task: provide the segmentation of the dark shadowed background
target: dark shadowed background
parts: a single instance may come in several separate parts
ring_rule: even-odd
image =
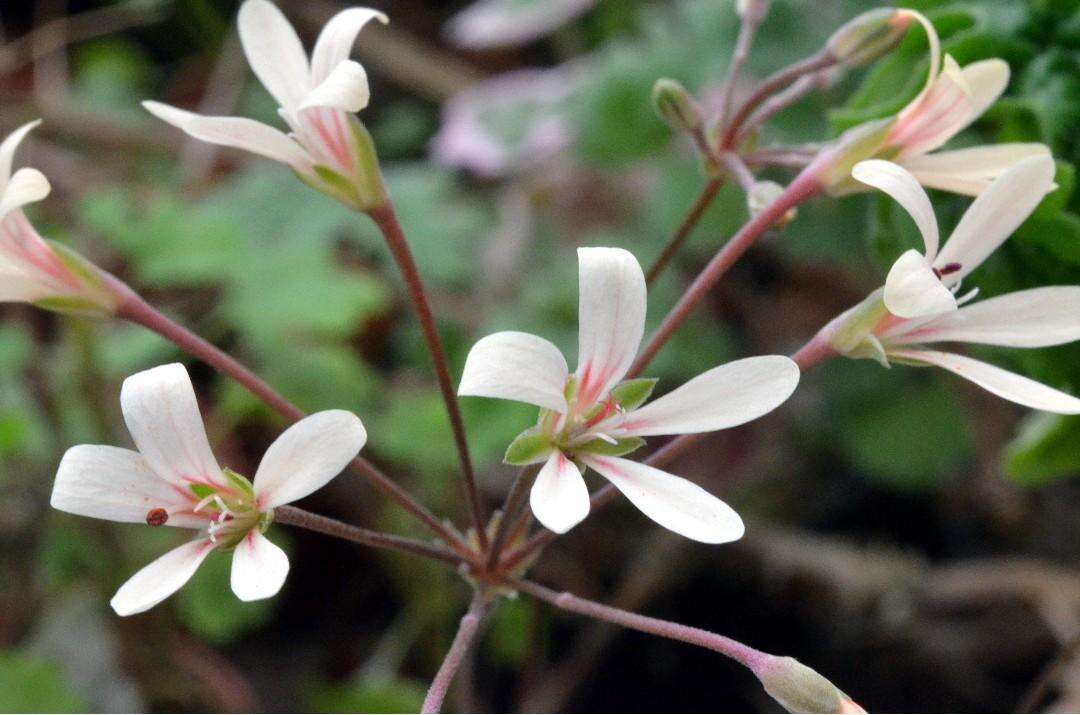
[[[546,585],[714,630],[810,664],[872,711],[1015,711],[1051,663],[1059,663],[1035,705],[1080,710],[1080,661],[1069,662],[1080,632],[1080,420],[1026,412],[939,371],[840,360],[809,372],[788,404],[746,427],[714,435],[672,467],[736,505],[749,529],[740,543],[713,548],[670,535],[621,501],[555,542],[531,572]],[[138,101],[151,97],[208,113],[275,118],[273,102],[249,72],[234,31],[235,3],[212,0],[3,2],[0,56],[0,133],[38,116],[45,119],[17,160],[45,171],[55,192],[28,212],[43,235],[70,243],[128,281],[167,313],[244,360],[304,409],[347,408],[362,416],[370,435],[365,454],[441,513],[462,521],[456,457],[422,343],[389,257],[373,228],[270,162],[194,142],[142,111]],[[145,615],[120,620],[107,605],[119,583],[184,535],[69,516],[47,507],[53,476],[63,450],[78,443],[131,444],[119,414],[119,384],[136,370],[183,358],[195,381],[220,463],[248,475],[284,424],[244,391],[140,328],[3,305],[0,309],[0,710],[408,711],[417,709],[468,599],[462,580],[441,566],[278,526],[272,538],[289,551],[294,568],[280,596],[244,605],[228,589],[228,557],[215,554],[180,593]],[[375,137],[392,195],[429,286],[457,375],[472,340],[509,327],[549,337],[572,356],[576,337],[576,245],[621,245],[649,264],[698,192],[702,178],[691,151],[657,119],[648,102],[653,81],[666,75],[715,100],[738,26],[731,2],[716,0],[600,0],[557,28],[524,16],[511,27],[534,34],[509,47],[482,48],[484,23],[447,34],[448,20],[465,1],[377,0],[393,22],[363,31],[355,53],[371,75],[372,103],[361,115]],[[776,710],[751,676],[714,653],[600,626],[521,597],[499,608],[447,707],[472,710],[704,711]],[[1045,141],[1059,158],[1059,189],[973,280],[987,296],[1036,285],[1080,283],[1080,227],[1072,166],[1080,157],[1080,2],[1073,0],[909,2],[929,15],[960,64],[1000,55],[1014,68],[1007,96],[951,146],[990,141]],[[793,352],[830,318],[879,284],[893,259],[918,239],[910,219],[888,200],[866,197],[815,200],[786,230],[764,240],[730,273],[652,365],[662,391],[735,356]],[[914,30],[892,56],[780,114],[765,133],[767,142],[819,141],[864,120],[893,113],[918,91],[925,70],[926,38]],[[777,0],[755,46],[749,73],[757,77],[814,51],[840,23],[876,2]],[[514,472],[498,463],[504,448],[535,416],[532,408],[466,397],[463,404],[488,506],[498,505]],[[654,327],[707,258],[747,218],[743,195],[727,186],[674,267],[650,293],[650,325]],[[303,503],[310,509],[365,526],[424,536],[413,521],[348,473]],[[1080,347],[1031,351],[977,350],[978,354],[1064,389],[1080,391]],[[324,21],[344,5],[336,0],[281,0],[309,47]],[[954,226],[967,200],[934,195],[944,232]],[[517,0],[518,9],[548,20],[563,1]]]

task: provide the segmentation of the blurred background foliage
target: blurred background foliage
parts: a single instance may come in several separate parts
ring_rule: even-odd
[[[545,583],[724,632],[818,667],[871,710],[1011,710],[1042,668],[1079,628],[1080,418],[1025,413],[938,372],[843,361],[810,372],[793,401],[759,423],[712,438],[676,468],[734,502],[749,524],[745,541],[718,549],[680,542],[618,505],[561,539],[534,570]],[[2,132],[36,116],[46,120],[19,160],[51,176],[55,194],[30,210],[43,235],[69,242],[134,285],[166,312],[236,355],[305,409],[346,408],[362,415],[371,436],[365,452],[441,513],[461,517],[452,443],[423,347],[391,262],[373,226],[299,184],[286,168],[190,142],[141,111],[138,101],[154,97],[205,111],[275,120],[274,105],[246,68],[232,26],[236,4],[214,0],[40,0],[4,5],[0,73]],[[372,78],[373,105],[362,115],[379,144],[389,188],[430,289],[457,375],[473,339],[511,327],[547,336],[571,355],[576,339],[576,246],[623,245],[648,265],[693,200],[703,180],[692,154],[654,115],[647,99],[657,77],[674,77],[713,104],[739,26],[731,2],[712,0],[500,0],[489,5],[535,36],[506,41],[493,15],[450,21],[464,1],[382,0],[393,24],[364,31],[356,51]],[[143,617],[120,620],[106,606],[116,586],[180,535],[76,518],[47,509],[52,477],[61,452],[74,443],[130,444],[117,409],[120,381],[131,372],[185,356],[139,327],[50,316],[24,306],[0,307],[0,711],[223,710],[409,711],[417,709],[465,603],[461,583],[437,566],[276,529],[295,566],[280,598],[243,605],[227,589],[227,558],[213,558],[177,596]],[[1080,220],[1074,168],[1080,158],[1080,0],[916,0],[960,64],[1000,55],[1014,70],[1007,96],[951,146],[997,141],[1045,141],[1059,160],[1059,189],[972,280],[988,296],[1030,286],[1080,283]],[[660,354],[651,371],[666,388],[734,356],[794,351],[826,321],[880,283],[889,263],[917,238],[911,221],[888,200],[864,196],[805,205],[796,222],[754,249]],[[707,653],[584,624],[518,599],[496,612],[456,707],[645,711],[772,708],[744,674]],[[860,122],[894,113],[919,90],[926,65],[926,37],[913,31],[891,56],[780,113],[763,132],[763,143],[818,142]],[[245,391],[189,361],[221,462],[247,474],[283,424]],[[840,23],[877,2],[777,0],[756,41],[748,73],[757,77],[815,51]],[[498,504],[513,474],[498,461],[507,442],[534,418],[531,408],[466,398],[463,407],[488,502]],[[748,216],[740,190],[726,186],[674,267],[649,293],[653,327],[704,262]],[[368,526],[422,535],[411,521],[350,475],[309,499],[311,509]],[[1063,389],[1080,390],[1080,345],[1041,350],[977,352]],[[282,1],[307,43],[341,3]],[[938,194],[934,204],[945,231],[954,226],[968,201]],[[1076,706],[1080,677],[1056,683],[1057,697]]]

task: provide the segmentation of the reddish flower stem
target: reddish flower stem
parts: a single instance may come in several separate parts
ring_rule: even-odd
[[[777,199],[749,221],[718,251],[668,314],[651,338],[629,371],[628,378],[636,377],[667,341],[674,331],[727,271],[758,238],[790,210],[821,192],[823,188],[816,175],[816,168],[813,164],[799,174]]]
[[[387,202],[379,207],[369,210],[368,214],[380,229],[405,282],[407,290],[420,324],[424,339],[430,354],[439,387],[448,415],[461,466],[463,482],[466,499],[481,550],[486,552],[489,548],[482,508],[464,426],[443,345],[439,336],[427,294],[412,253],[391,202]]]
[[[725,636],[702,629],[641,615],[579,597],[568,592],[558,592],[531,581],[507,578],[507,585],[561,609],[642,632],[706,648],[731,658],[755,673],[770,660],[772,656]]]
[[[485,597],[479,589],[475,594],[468,610],[461,620],[459,627],[451,646],[429,689],[422,706],[421,713],[439,713],[450,686],[478,632],[485,605]]]
[[[306,416],[305,412],[288,400],[236,359],[189,330],[171,320],[151,305],[124,283],[109,275],[110,288],[121,298],[116,316],[147,328],[168,340],[184,351],[212,366],[220,372],[232,378],[273,409],[294,423]],[[364,478],[424,524],[464,558],[473,559],[472,550],[424,506],[364,458],[358,457],[352,461],[352,466]]]
[[[681,248],[706,211],[710,207],[723,184],[723,178],[712,178],[704,185],[699,195],[688,211],[683,220],[671,237],[656,260],[649,268],[646,274],[646,284],[651,286]]]
[[[790,357],[799,367],[800,371],[805,372],[810,368],[837,356],[837,352],[829,345],[827,341],[821,339],[820,336],[816,336],[807,343]]]

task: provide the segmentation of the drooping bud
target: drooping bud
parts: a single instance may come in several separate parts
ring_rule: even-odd
[[[667,78],[661,78],[655,83],[652,93],[652,100],[658,114],[672,129],[692,134],[701,130],[704,123],[698,104],[685,88],[677,81]]]
[[[891,8],[880,8],[860,14],[838,29],[827,41],[826,50],[838,63],[850,68],[862,67],[876,60],[894,49],[904,36],[913,19],[910,13]]]
[[[747,192],[746,196],[748,209],[752,218],[756,216],[783,194],[785,188],[776,182],[767,180],[755,182]],[[777,227],[782,228],[792,222],[797,216],[797,209],[792,207],[775,223]]]
[[[790,713],[866,713],[861,707],[820,674],[792,657],[769,656],[753,669],[767,693]]]

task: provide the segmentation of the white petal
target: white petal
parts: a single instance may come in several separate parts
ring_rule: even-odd
[[[350,412],[342,410],[327,410],[308,416],[290,427],[271,444],[264,456],[255,475],[253,485],[258,504],[261,509],[268,509],[298,500],[319,489],[340,473],[351,460],[355,458],[366,441],[366,431],[358,417]]]
[[[345,60],[337,65],[331,73],[304,98],[300,108],[326,107],[340,109],[347,112],[357,112],[367,106],[370,95],[366,72],[359,63],[351,60]]]
[[[185,490],[192,483],[198,483],[228,486],[209,445],[192,383],[183,365],[175,363],[158,367],[135,374],[125,380],[121,390],[121,407],[126,424],[140,452],[154,472],[161,478]]]
[[[738,360],[711,369],[694,378],[672,392],[625,415],[611,431],[621,435],[641,436],[696,433],[725,429],[748,422],[770,412],[785,401],[795,391],[801,373],[793,361],[783,356],[761,356]]]
[[[852,170],[852,176],[857,180],[885,192],[902,206],[914,220],[924,240],[925,249],[924,254],[931,263],[937,255],[939,245],[939,234],[936,218],[929,198],[915,177],[903,167],[891,162],[880,160],[868,160],[857,163]]]
[[[1021,161],[1002,174],[983,192],[978,196],[966,212],[941,251],[935,263],[938,268],[948,263],[960,263],[961,269],[950,277],[956,281],[972,272],[1026,220],[1052,186],[1055,173],[1055,163],[1050,156],[1035,156]]]
[[[646,286],[643,272],[635,257],[627,251],[619,248],[579,248],[579,359],[576,374],[579,381],[578,394],[583,401],[590,402],[603,395],[623,378],[633,362],[643,337],[646,308]]]
[[[925,257],[916,250],[912,249],[902,254],[892,267],[886,279],[884,294],[884,302],[889,311],[898,317],[911,318],[936,314],[957,309],[957,302],[955,296],[942,282]]]
[[[0,199],[0,221],[4,218],[8,213],[27,204],[41,200],[49,194],[51,187],[46,177],[37,169],[23,167],[16,171],[7,184]]]
[[[931,151],[941,146],[972,121],[973,98],[962,71],[951,56],[946,56],[943,70],[918,105],[910,105],[901,112],[889,135],[889,143],[901,149],[898,160]]]
[[[91,445],[80,445],[70,448],[64,455],[58,468],[50,503],[53,508],[77,515],[128,523],[145,523],[148,514],[152,509],[163,508],[170,514],[166,525],[190,528],[201,528],[207,521],[190,513],[192,499],[176,490],[174,486],[157,476],[138,452],[109,446]]]
[[[0,302],[34,302],[54,294],[48,285],[25,271],[23,267],[0,263]]]
[[[299,105],[311,87],[308,60],[298,36],[290,23],[279,9],[267,0],[245,0],[238,14],[238,30],[245,54],[255,74],[270,93],[283,108],[292,109]]]
[[[312,162],[306,151],[290,137],[276,128],[251,119],[238,117],[207,117],[154,101],[144,101],[143,106],[157,117],[179,128],[195,138],[211,143],[241,149],[285,163],[302,172],[306,171]]]
[[[161,602],[181,588],[192,576],[209,553],[213,550],[214,545],[206,538],[190,542],[174,549],[149,564],[134,575],[117,591],[110,604],[118,615],[127,616],[146,611]]]
[[[940,69],[941,50],[939,37],[932,23],[922,14],[913,10],[902,8],[897,10],[898,15],[904,15],[911,16],[921,24],[927,36],[928,44],[929,67],[924,87],[916,97],[909,103],[908,108],[917,105],[930,90],[934,81],[938,76]]]
[[[945,352],[916,350],[889,350],[889,356],[938,366],[950,371],[1007,400],[1035,409],[1062,414],[1080,414],[1080,399],[1028,378],[968,357]]]
[[[0,145],[0,193],[3,192],[11,176],[14,155],[22,141],[29,132],[42,123],[39,119],[24,124],[8,135]]]
[[[960,127],[958,131],[962,131],[986,111],[1001,95],[1005,90],[1009,82],[1010,74],[1009,65],[1003,60],[995,58],[975,62],[963,67],[961,73],[969,90],[971,99],[970,115],[968,121]]]
[[[1045,145],[1036,143],[1008,143],[982,146],[916,156],[905,160],[903,164],[923,186],[976,197],[989,186],[992,180],[1021,160],[1035,156],[1050,156],[1050,151]]]
[[[244,602],[270,598],[279,592],[287,576],[290,566],[286,553],[257,530],[253,530],[237,545],[233,553],[231,575],[231,587],[237,597]]]
[[[385,25],[390,21],[384,13],[369,8],[357,7],[343,10],[335,15],[324,27],[316,41],[311,60],[311,80],[313,86],[322,83],[339,64],[349,58],[354,43],[358,34],[365,25],[375,18]]]
[[[1015,292],[963,307],[957,311],[935,318],[912,331],[902,332],[889,342],[893,345],[950,341],[1030,348],[1053,346],[1080,340],[1080,286],[1050,286]]]
[[[487,397],[519,401],[564,413],[568,410],[564,390],[569,373],[565,359],[557,347],[545,339],[523,332],[507,331],[485,336],[473,346],[468,355],[458,390],[458,395]]]
[[[735,541],[742,537],[745,529],[742,520],[731,507],[692,482],[647,465],[621,458],[589,456],[583,459],[587,465],[606,478],[648,517],[663,527],[693,540],[713,544]]]
[[[544,527],[562,535],[586,518],[590,510],[590,495],[584,480],[576,464],[557,449],[549,458],[538,474],[530,493],[530,504],[535,517]]]

